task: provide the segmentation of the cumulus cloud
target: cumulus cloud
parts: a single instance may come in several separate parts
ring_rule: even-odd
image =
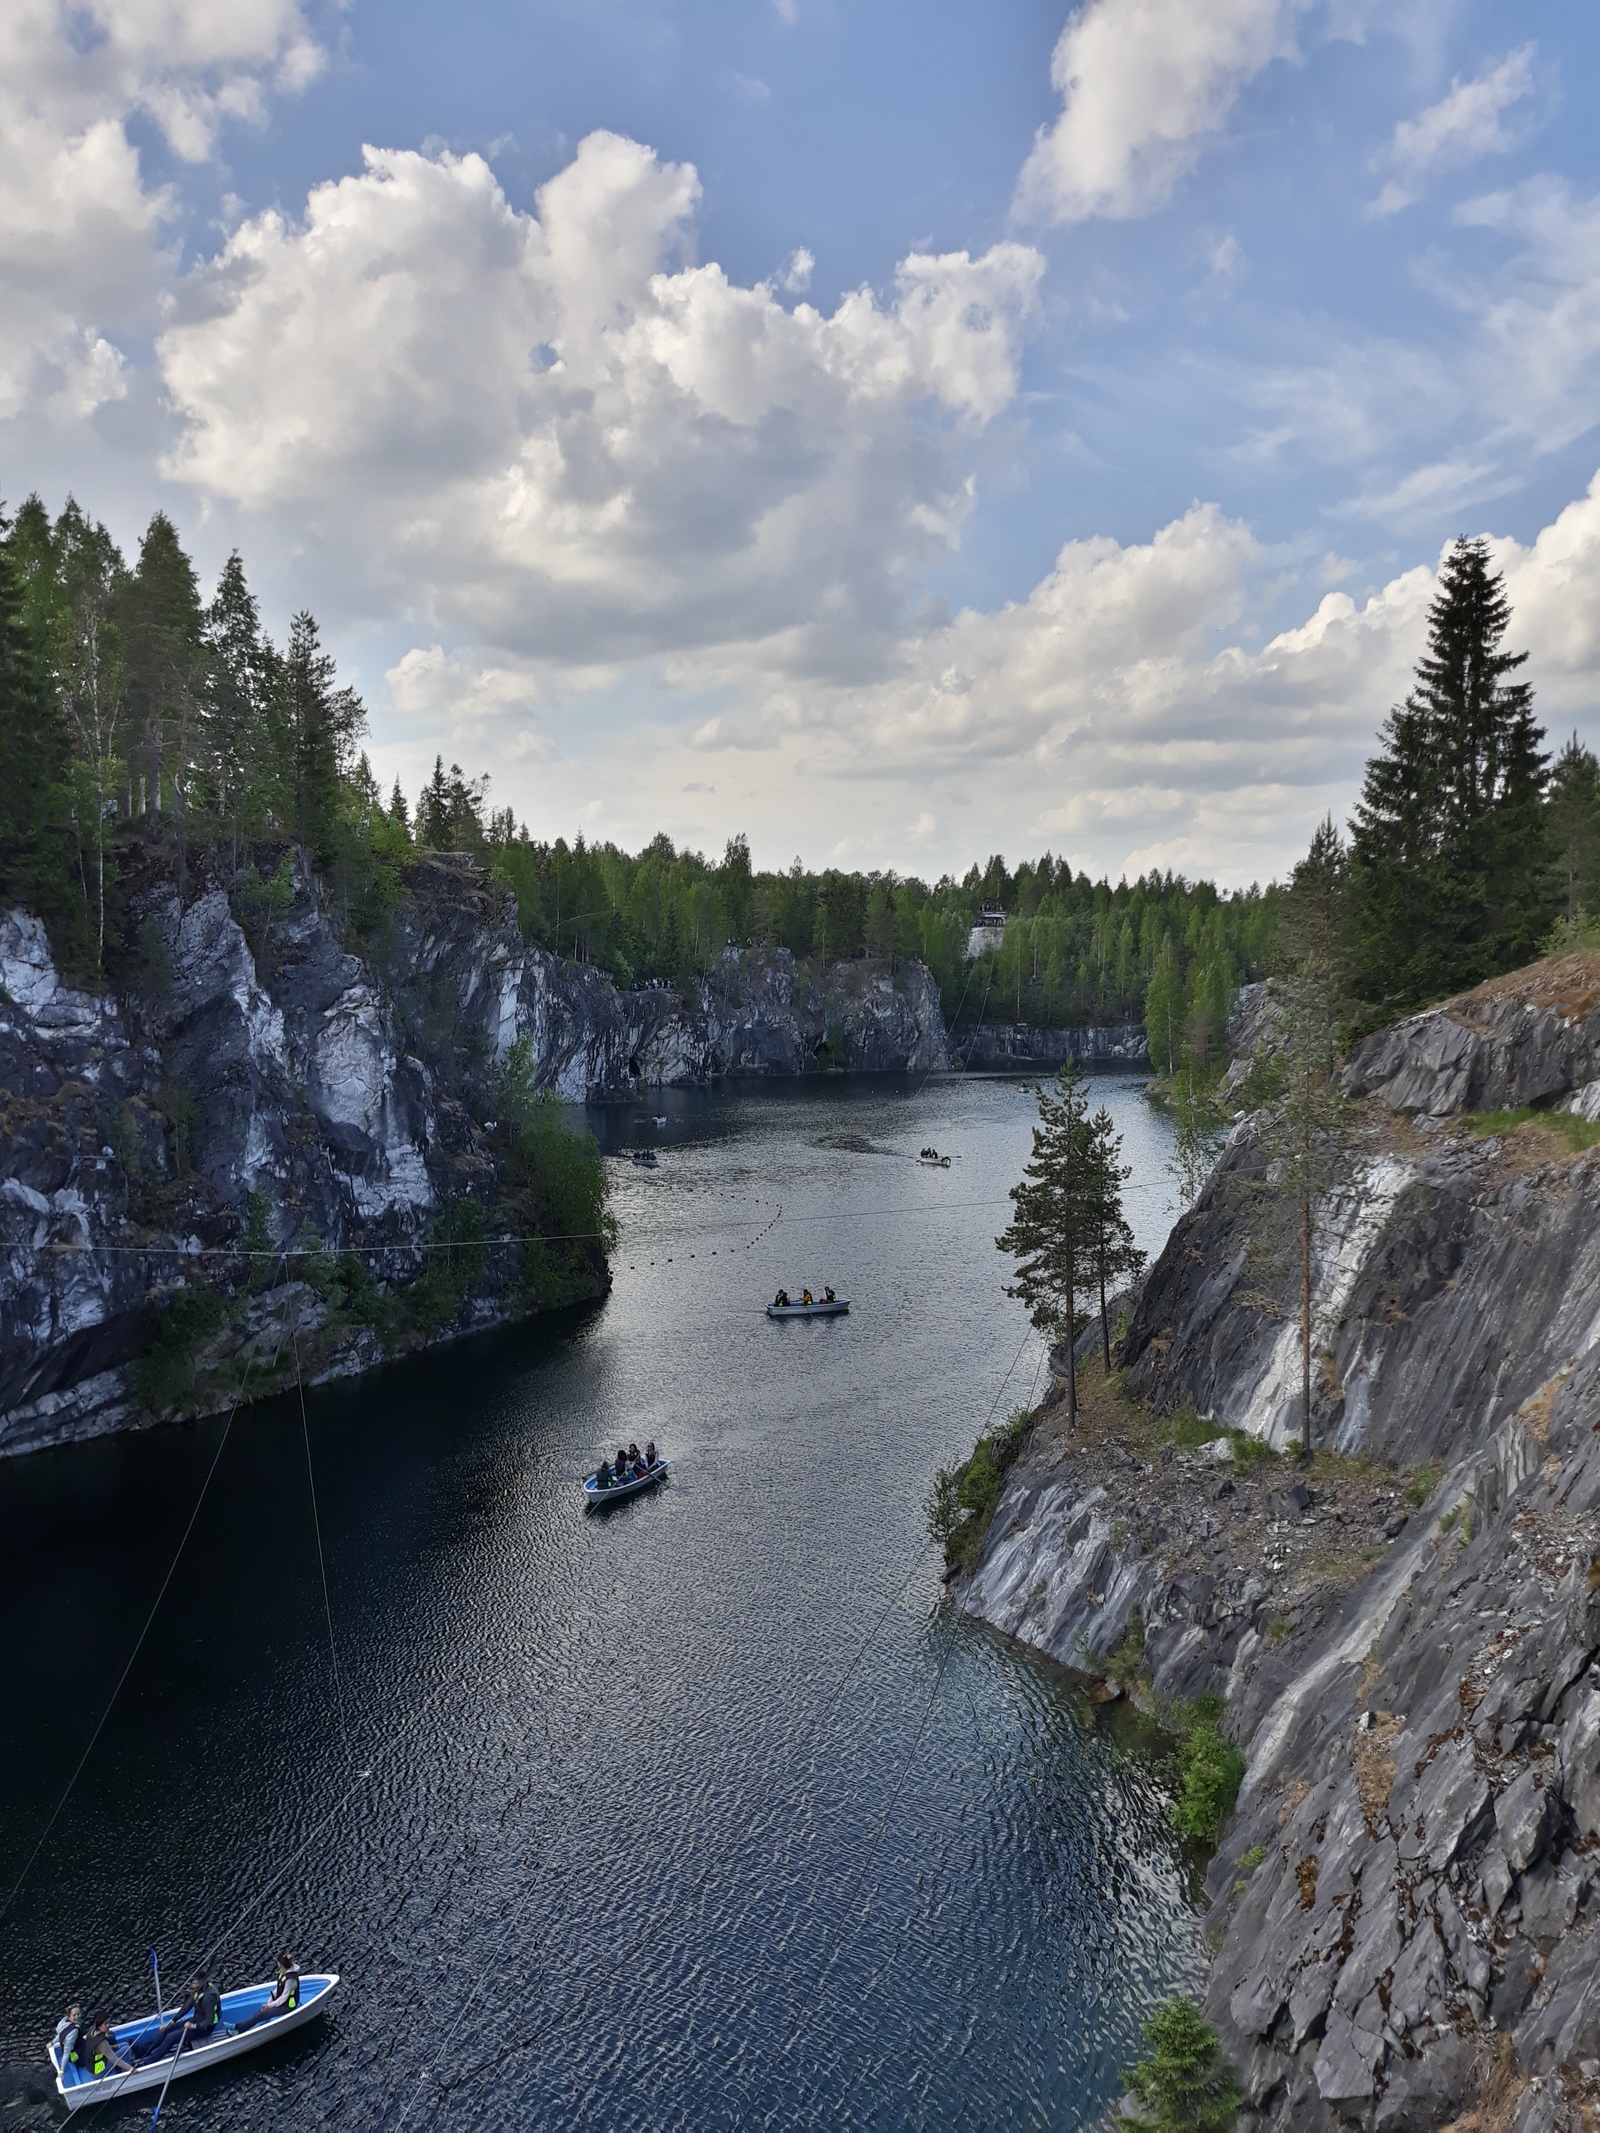
[[[1065,107],[1053,126],[1040,130],[1019,181],[1015,208],[1024,217],[1054,222],[1143,215],[1162,205],[1198,160],[1206,137],[1221,129],[1242,90],[1276,58],[1293,53],[1294,0],[1090,0],[1068,20],[1053,52],[1051,76]]]
[[[639,733],[640,748],[616,752],[611,815],[641,837],[659,824],[658,796],[719,752],[739,795],[740,818],[768,858],[785,855],[799,836],[816,852],[849,841],[902,868],[964,867],[975,853],[1053,848],[1098,873],[1173,867],[1239,884],[1284,873],[1325,811],[1347,819],[1382,719],[1409,688],[1437,575],[1420,563],[1359,598],[1339,589],[1316,596],[1327,562],[1309,572],[1305,619],[1261,641],[1254,633],[1265,561],[1247,528],[1210,506],[1197,506],[1141,543],[1070,541],[1027,599],[991,612],[966,610],[941,629],[903,640],[896,671],[868,687],[807,683],[761,665],[759,648],[684,667],[682,684],[730,691],[746,712]],[[1530,544],[1495,543],[1543,720],[1558,734],[1575,718],[1600,741],[1600,478]],[[772,753],[759,779],[739,788],[749,733],[763,734]],[[904,824],[885,798],[910,786],[925,804],[919,820]],[[561,783],[559,763],[540,774]]]
[[[174,204],[168,190],[147,184],[127,126],[136,113],[154,122],[177,157],[193,162],[208,155],[224,122],[262,116],[267,86],[299,87],[315,72],[321,57],[296,0],[89,0],[71,10],[53,0],[9,0],[0,11],[0,313],[0,418],[32,405],[79,417],[123,390],[123,365],[109,334],[152,321],[157,293],[172,269],[163,234]]]
[[[425,596],[431,620],[525,655],[590,661],[781,635],[798,666],[858,661],[900,618],[916,563],[953,541],[973,502],[956,447],[1008,407],[1043,261],[1031,248],[1003,242],[984,254],[909,255],[887,301],[859,289],[828,315],[693,261],[697,174],[617,135],[595,133],[539,192],[534,214],[513,208],[482,158],[367,149],[362,173],[314,189],[300,224],[268,212],[239,226],[158,341],[159,364],[183,431],[168,470],[201,491],[259,514],[280,514],[375,606]]]
[[[1384,217],[1419,199],[1426,179],[1432,172],[1512,149],[1519,136],[1503,122],[1507,111],[1533,95],[1535,46],[1529,43],[1469,80],[1455,79],[1444,97],[1412,118],[1401,121],[1383,154],[1374,161],[1374,169],[1392,168],[1395,172],[1371,207],[1371,213]]]

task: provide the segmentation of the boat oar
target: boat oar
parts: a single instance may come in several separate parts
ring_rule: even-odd
[[[178,2059],[188,2040],[188,2030],[186,2026],[175,2051],[153,2113],[151,2122],[153,2127],[159,2119],[160,2111],[175,2071]]]
[[[164,2010],[161,1994],[158,1953],[153,1947],[150,1952],[155,1981],[155,1989],[158,2011],[158,2021],[164,2021]]]

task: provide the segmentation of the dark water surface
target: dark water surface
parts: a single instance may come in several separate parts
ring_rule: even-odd
[[[242,2064],[175,2086],[161,2118],[175,2127],[1083,2127],[1105,2103],[1151,2000],[1196,1972],[1190,1877],[1147,1746],[1080,1701],[1065,1674],[945,1609],[920,1505],[931,1471],[1030,1393],[1041,1359],[992,1244],[1025,1153],[1033,1102],[1013,1082],[977,1079],[926,1086],[880,1080],[692,1093],[594,1115],[609,1147],[654,1140],[661,1168],[614,1167],[623,1235],[610,1302],[574,1319],[484,1338],[306,1398],[338,1665],[331,1664],[298,1403],[241,1412],[129,1682],[0,1934],[0,2058],[35,2062],[68,1990],[131,2013],[149,2004],[148,1947],[173,1985],[202,1953],[227,1983],[268,1973],[278,1941],[348,1980],[333,2017]],[[170,1564],[223,1431],[221,1419],[0,1464],[0,1894],[11,1885],[87,1742]],[[1142,1242],[1158,1245],[1169,1219],[1164,1129],[1131,1079],[1099,1083],[1126,1131]],[[600,1518],[582,1515],[579,1482],[602,1448],[653,1436],[673,1460],[665,1486]],[[771,1325],[760,1307],[779,1285],[832,1282],[854,1307],[845,1321]],[[91,2123],[132,2123],[150,2100],[101,2111]],[[948,1171],[916,1166],[926,1140],[956,1158]]]

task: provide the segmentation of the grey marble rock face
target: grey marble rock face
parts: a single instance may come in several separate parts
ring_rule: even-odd
[[[1313,1279],[1320,1313],[1313,1441],[1343,1457],[1315,1468],[1298,1496],[1252,1467],[1223,1463],[1234,1490],[1219,1493],[1216,1463],[1161,1443],[1161,1415],[1191,1410],[1282,1446],[1299,1425],[1293,1294],[1246,1252],[1265,1171],[1259,1119],[1238,1123],[1215,1175],[1135,1294],[1121,1362],[1144,1417],[1130,1463],[1112,1460],[1088,1423],[1072,1443],[1045,1416],[1007,1480],[976,1568],[953,1584],[957,1603],[1101,1680],[1137,1608],[1146,1660],[1135,1692],[1151,1705],[1213,1689],[1225,1698],[1223,1728],[1247,1758],[1238,1807],[1208,1871],[1209,2014],[1247,2085],[1249,2129],[1445,2127],[1489,2097],[1495,2126],[1579,2133],[1600,2110],[1600,1407],[1600,1149],[1575,1150],[1554,1133],[1480,1138],[1445,1121],[1457,1110],[1561,1103],[1595,1078],[1593,1012],[1558,1012],[1545,965],[1520,1001],[1509,980],[1474,1003],[1472,1028],[1444,1009],[1369,1042],[1351,1068],[1371,1098],[1358,1129],[1363,1160],[1332,1200]],[[1429,1128],[1392,1119],[1401,1097]]]
[[[0,1455],[147,1422],[127,1369],[150,1340],[151,1306],[205,1288],[226,1290],[236,1304],[262,1270],[239,1256],[248,1235],[276,1250],[313,1238],[333,1256],[356,1247],[380,1286],[414,1284],[426,1264],[421,1248],[441,1207],[468,1194],[493,1208],[500,1178],[493,1132],[501,1063],[523,1041],[536,1086],[578,1101],[735,1072],[797,1073],[828,1065],[923,1072],[954,1066],[934,980],[924,966],[849,962],[824,968],[731,948],[687,998],[663,988],[622,990],[604,973],[525,946],[509,894],[471,863],[427,859],[408,869],[402,901],[373,945],[359,950],[305,862],[291,859],[288,904],[265,924],[237,882],[193,877],[183,905],[157,867],[133,883],[126,925],[137,974],[125,996],[88,994],[62,981],[40,921],[17,909],[0,915]],[[321,1374],[366,1369],[385,1351],[369,1325],[336,1325],[294,1265],[202,1354],[213,1375],[266,1391],[291,1318],[314,1342]],[[530,1308],[515,1249],[493,1251],[454,1313],[426,1337],[445,1338]],[[610,1277],[596,1249],[588,1287],[600,1295]]]

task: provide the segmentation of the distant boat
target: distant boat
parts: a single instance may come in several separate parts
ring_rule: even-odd
[[[648,1168],[659,1167],[657,1156],[651,1149],[632,1151],[630,1159],[636,1166]]]
[[[98,2077],[82,2066],[61,2066],[55,2044],[46,2047],[60,2096],[69,2111],[127,2096],[217,2065],[279,2038],[325,2011],[341,1981],[338,1974],[302,1974],[297,2005],[235,2034],[236,2025],[258,2014],[275,1989],[271,1983],[254,1984],[222,1994],[220,2023],[209,2039],[135,2067],[131,2072],[112,2069]],[[129,2046],[151,2039],[176,2016],[171,2009],[166,2015],[153,2014],[113,2026],[110,2035],[125,2057]]]
[[[947,1155],[941,1156],[937,1149],[930,1146],[919,1151],[918,1162],[928,1167],[940,1167],[947,1168],[951,1166],[951,1158]]]
[[[603,1488],[592,1474],[585,1481],[586,1508],[594,1510],[608,1509],[625,1498],[653,1487],[667,1475],[667,1460],[658,1456],[655,1465],[641,1474]]]
[[[766,1315],[771,1319],[809,1318],[848,1314],[850,1306],[847,1300],[835,1299],[815,1301],[811,1303],[767,1304]]]
[[[668,1124],[668,1118],[664,1116],[657,1116],[653,1118],[653,1124],[658,1128],[664,1129]]]

